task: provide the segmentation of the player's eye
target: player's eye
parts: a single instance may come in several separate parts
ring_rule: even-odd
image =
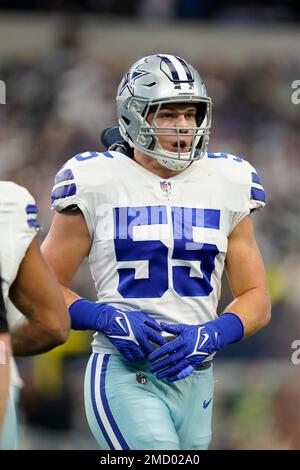
[[[196,114],[193,110],[192,112],[189,112],[185,114],[185,118],[191,120],[189,119],[194,119]]]
[[[163,113],[159,113],[158,117],[161,119],[170,119],[174,118],[174,114],[170,112],[161,112]]]

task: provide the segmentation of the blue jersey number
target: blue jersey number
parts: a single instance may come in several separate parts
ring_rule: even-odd
[[[181,296],[208,296],[213,289],[210,282],[212,273],[215,267],[215,258],[219,251],[216,245],[207,243],[193,242],[193,227],[204,227],[208,228],[219,229],[220,214],[219,210],[172,207],[172,216],[174,240],[174,247],[172,259],[186,261],[185,266],[173,266],[173,286],[175,291]],[[196,270],[195,276],[191,275],[193,263]]]
[[[138,275],[139,268],[124,268],[118,269],[119,277],[119,283],[118,290],[124,298],[150,298],[161,297],[168,288],[168,248],[160,241],[133,241],[133,231],[135,226],[150,225],[167,223],[167,218],[166,207],[162,206],[148,206],[144,207],[129,207],[115,208],[115,250],[117,261],[136,262],[148,261],[148,279],[135,279]]]
[[[114,240],[116,257],[117,261],[125,262],[132,265],[118,269],[119,277],[118,291],[125,298],[159,298],[165,293],[169,286],[168,277],[168,249],[165,244],[158,240],[140,241],[133,241],[133,235],[134,227],[155,225],[157,228],[168,223],[166,206],[144,206],[142,207],[129,207],[115,208],[115,233]],[[219,251],[215,244],[193,242],[193,227],[204,227],[218,230],[220,222],[220,210],[172,207],[172,220],[174,243],[172,259],[177,261],[172,268],[173,286],[175,291],[181,296],[208,296],[212,290],[211,275],[215,267],[215,258]],[[139,278],[140,271],[146,267],[143,261],[147,261],[148,269],[147,277],[143,271]]]

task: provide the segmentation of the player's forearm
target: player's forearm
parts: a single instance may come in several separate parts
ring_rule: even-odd
[[[9,386],[9,365],[10,349],[10,345],[9,334],[5,333],[0,333],[0,436],[2,429],[3,421],[5,413],[8,394]]]
[[[236,314],[242,321],[244,328],[244,336],[248,336],[253,334],[265,326],[269,321],[271,317],[271,307],[269,295],[265,289],[256,287],[246,292],[237,297],[229,304],[225,310],[225,312],[231,312]]]
[[[79,330],[83,331],[88,330],[96,331],[96,325],[99,314],[96,308],[97,304],[81,298],[80,296],[72,291],[64,285],[60,284],[69,312],[70,319],[71,323],[71,328],[75,330]]]
[[[11,337],[12,347],[14,355],[19,356],[35,355],[46,352],[53,348],[62,344],[66,341],[69,332],[61,329],[59,325],[48,323],[49,324],[42,323],[37,320],[29,320],[26,318],[22,318],[14,325],[11,331]],[[49,312],[49,316],[54,313],[53,312]]]

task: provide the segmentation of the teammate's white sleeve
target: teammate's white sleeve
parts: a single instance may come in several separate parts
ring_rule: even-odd
[[[4,299],[7,309],[8,322],[11,326],[16,320],[17,316],[22,314],[13,306],[8,297],[9,290],[17,275],[21,263],[30,244],[40,227],[37,217],[37,207],[34,199],[26,189],[12,182],[0,181],[0,270],[2,281]],[[11,357],[11,384],[21,387],[22,382],[13,359]]]
[[[26,189],[12,182],[0,181],[0,264],[1,276],[4,282],[4,294],[7,299],[9,289],[15,279],[21,262],[25,254],[27,249],[40,227],[37,218],[37,207],[34,199]]]

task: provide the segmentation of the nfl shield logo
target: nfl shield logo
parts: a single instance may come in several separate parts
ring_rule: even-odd
[[[160,186],[162,191],[166,192],[170,192],[171,188],[171,183],[167,181],[163,180],[165,181],[160,181]]]

